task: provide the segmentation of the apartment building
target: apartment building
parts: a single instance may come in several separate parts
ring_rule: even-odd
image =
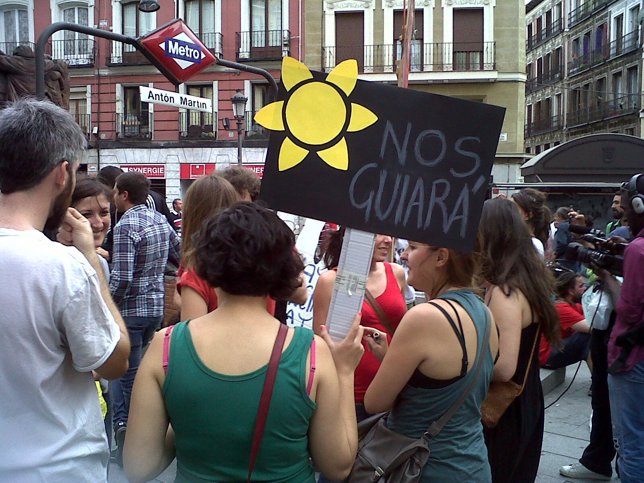
[[[495,182],[515,182],[519,174],[519,168],[524,160],[525,58],[525,7],[522,2],[490,0],[415,0],[414,31],[411,43],[409,85],[412,89],[498,105],[506,108],[505,119],[497,151],[493,175]],[[341,61],[350,58],[358,59],[360,79],[396,84],[396,68],[401,55],[401,36],[403,20],[403,0],[327,0],[315,2],[306,1],[305,31],[306,46],[305,58],[308,65],[328,72]]]
[[[641,137],[642,50],[641,45],[641,0],[533,0],[526,6],[527,44],[526,121],[526,153],[537,154],[561,143],[581,136],[596,133],[618,133]]]
[[[207,68],[176,89],[134,47],[105,39],[69,31],[60,31],[53,35],[47,46],[47,55],[67,61],[70,68],[71,88],[70,110],[87,135],[90,147],[85,168],[91,174],[107,164],[143,171],[151,180],[154,188],[165,194],[168,199],[181,196],[193,178],[237,161],[237,130],[230,99],[239,90],[247,98],[243,145],[243,164],[262,173],[268,134],[253,122],[253,114],[268,102],[268,84],[262,77],[215,65]],[[7,0],[0,3],[0,50],[10,54],[17,45],[25,44],[33,47],[43,29],[54,22],[71,22],[133,37],[141,36],[176,18],[182,18],[215,56],[268,70],[275,77],[279,78],[282,57],[286,55],[301,59],[302,41],[300,34],[302,1],[292,0],[159,0],[160,9],[152,13],[140,12],[138,1],[120,0]],[[174,91],[212,100],[212,113],[141,102],[139,85]]]

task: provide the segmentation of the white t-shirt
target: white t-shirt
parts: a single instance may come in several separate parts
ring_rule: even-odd
[[[101,297],[98,278],[94,270],[78,250],[51,241],[38,231],[19,231],[0,228],[0,388],[0,482],[105,482],[108,459],[108,447],[99,403],[91,371],[103,365],[112,353],[120,337],[119,328]]]
[[[542,259],[545,257],[544,247],[542,242],[537,238],[536,237],[532,237],[532,243]]]

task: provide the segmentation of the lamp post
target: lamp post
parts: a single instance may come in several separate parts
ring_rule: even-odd
[[[242,127],[245,117],[245,112],[247,99],[242,93],[238,89],[231,99],[234,117],[237,123],[237,132],[238,136],[237,140],[238,146],[238,166],[242,167],[242,139],[243,131]]]

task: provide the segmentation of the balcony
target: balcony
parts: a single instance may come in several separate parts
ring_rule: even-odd
[[[620,56],[637,50],[638,48],[638,39],[639,41],[638,31],[632,31],[622,37],[610,42],[609,47],[609,58],[612,59]]]
[[[487,71],[495,70],[495,42],[473,43],[423,43],[418,42],[411,45],[410,54],[410,72]],[[323,68],[327,73],[343,60],[354,58],[358,61],[359,73],[395,73],[400,57],[400,49],[397,43],[380,45],[329,47],[323,47],[322,58]]]
[[[91,114],[70,113],[76,122],[81,128],[83,132],[88,136],[91,132]]]
[[[188,111],[180,113],[180,137],[183,139],[216,139],[216,132],[215,125],[213,120],[218,118],[216,114],[196,111]]]
[[[202,43],[209,49],[211,53],[217,57],[223,57],[223,34],[216,32],[209,33],[203,33],[198,36]]]
[[[563,122],[562,116],[557,115],[549,117],[535,120],[527,123],[525,131],[525,136],[528,137],[558,130],[563,127]]]
[[[598,101],[595,105],[568,112],[567,117],[567,123],[569,127],[572,126],[581,125],[590,123],[638,113],[640,108],[639,96],[635,94],[618,97],[612,100],[604,101]]]
[[[95,57],[94,42],[94,38],[77,38],[79,39],[59,40],[53,40],[47,46],[46,51],[53,59],[65,61],[69,67],[90,67],[94,65]]]
[[[586,0],[583,4],[576,8],[572,10],[568,15],[568,26],[569,28],[574,26],[586,19],[590,18],[594,13],[606,6],[613,0]]]
[[[259,139],[268,139],[269,133],[265,128],[255,122],[254,119],[255,112],[251,111],[246,111],[245,116],[245,134],[246,138]]]
[[[563,76],[562,69],[560,68],[551,72],[546,72],[541,75],[527,79],[526,84],[526,92],[533,92],[548,86],[556,83],[561,80],[562,80]]]
[[[7,55],[12,55],[16,47],[21,46],[26,46],[30,48],[35,52],[35,43],[27,41],[22,41],[18,42],[0,42],[0,51]]]
[[[118,138],[133,139],[151,139],[151,129],[152,115],[148,113],[141,114],[116,114],[116,132]]]
[[[290,52],[290,30],[269,30],[267,31],[258,31],[236,32],[236,49],[238,61],[260,61],[281,60],[284,56],[288,56]]]
[[[605,45],[599,49],[577,54],[573,52],[573,59],[568,64],[568,69],[569,75],[574,75],[604,62],[609,59],[609,48]]]
[[[136,50],[134,46],[115,41],[111,42],[111,55],[107,57],[107,63],[109,66],[120,65],[149,65],[150,63],[146,57],[140,52]]]
[[[526,42],[526,47],[528,50],[534,48],[548,40],[563,32],[563,24],[560,18],[549,26],[537,33],[530,37]]]

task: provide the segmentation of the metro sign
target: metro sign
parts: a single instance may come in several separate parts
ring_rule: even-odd
[[[165,73],[173,83],[178,84],[185,82],[197,73],[218,60],[181,19],[176,19],[140,38],[139,42],[143,49],[165,67]]]

